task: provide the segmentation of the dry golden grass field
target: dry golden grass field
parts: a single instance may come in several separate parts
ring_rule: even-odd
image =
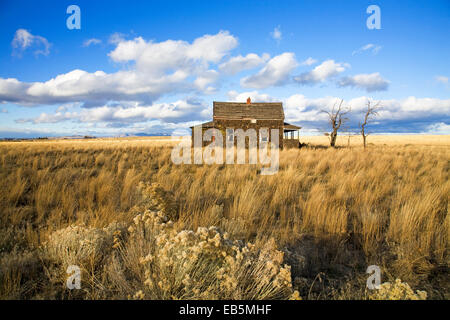
[[[449,254],[450,227],[449,198],[450,136],[412,136],[369,136],[367,149],[363,150],[360,137],[339,137],[336,149],[326,147],[327,137],[302,137],[307,147],[280,151],[280,172],[271,176],[258,175],[258,165],[173,165],[170,158],[172,141],[168,138],[145,138],[0,142],[0,297],[6,299],[298,299],[420,299],[438,299],[450,299]],[[367,290],[368,265],[379,265],[383,284],[381,290]],[[81,290],[68,290],[66,286],[68,265],[78,265],[81,270]]]

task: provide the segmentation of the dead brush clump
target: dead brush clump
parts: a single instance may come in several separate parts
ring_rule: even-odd
[[[427,292],[418,290],[415,292],[412,290],[408,283],[403,282],[399,279],[396,279],[394,283],[392,284],[388,282],[381,284],[379,288],[369,295],[369,299],[374,300],[427,300]]]
[[[122,263],[122,267],[110,267],[109,270],[122,270],[122,275],[112,274],[111,279],[123,279],[128,269],[128,274],[132,273],[135,279],[143,280],[132,297],[136,299],[285,299],[291,297],[294,293],[291,283],[290,267],[283,264],[283,253],[277,250],[273,241],[260,248],[250,243],[245,244],[241,242],[228,239],[228,235],[215,227],[203,228],[198,228],[196,232],[188,230],[177,231],[172,222],[168,220],[161,212],[148,211],[142,214],[137,215],[129,229],[130,233],[127,242],[119,246],[117,254],[120,258],[115,263]],[[115,281],[119,288],[121,283],[134,283],[131,281]]]
[[[78,265],[85,266],[88,270],[96,267],[102,261],[104,250],[110,245],[109,241],[110,235],[107,234],[105,230],[90,227],[76,226],[68,226],[67,228],[61,229],[54,232],[49,236],[49,240],[44,244],[43,249],[46,257],[51,260],[61,264],[62,268],[64,269],[71,265]]]
[[[97,283],[102,276],[103,266],[110,254],[114,243],[115,235],[125,228],[122,223],[114,223],[102,229],[98,228],[73,225],[56,231],[51,234],[40,250],[40,257],[44,264],[46,270],[46,274],[50,283],[57,286],[61,290],[65,289],[66,280],[68,276],[66,272],[69,266],[74,265],[79,267],[85,279],[83,292],[92,298],[101,287]]]
[[[142,200],[144,206],[153,210],[162,212],[162,214],[166,215],[169,219],[173,221],[178,219],[178,208],[176,203],[174,199],[173,193],[166,190],[162,188],[160,184],[156,183],[150,184],[145,184],[141,182],[138,187],[138,190],[141,194],[143,199]]]

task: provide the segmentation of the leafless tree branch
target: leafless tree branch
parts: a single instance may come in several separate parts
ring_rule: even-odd
[[[335,147],[336,140],[338,131],[341,127],[349,119],[344,116],[351,111],[351,108],[343,106],[344,101],[345,100],[341,99],[338,105],[336,101],[330,111],[326,110],[320,110],[327,114],[332,131],[329,135],[330,139],[330,146]]]
[[[363,123],[360,123],[360,128],[361,128],[360,132],[362,136],[364,149],[366,148],[366,141],[367,137],[370,133],[366,132],[366,127],[371,120],[378,115],[381,107],[380,101],[375,104],[372,104],[369,99],[367,102],[367,108],[365,111],[364,119]]]

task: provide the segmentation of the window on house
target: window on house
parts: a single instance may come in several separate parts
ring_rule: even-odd
[[[251,123],[256,124],[257,122],[257,120],[256,119],[252,119],[251,122]]]
[[[260,135],[259,138],[260,138],[260,142],[268,142],[268,136],[264,136]]]
[[[234,130],[232,129],[227,129],[226,131],[227,141],[232,142],[234,142]]]

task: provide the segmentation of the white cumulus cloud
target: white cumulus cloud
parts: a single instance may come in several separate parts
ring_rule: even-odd
[[[140,105],[136,103],[114,104],[108,105],[76,111],[71,112],[58,109],[54,114],[42,113],[38,117],[25,119],[20,119],[15,121],[20,123],[29,122],[37,124],[42,123],[54,123],[71,120],[84,123],[136,123],[145,122],[151,120],[160,120],[166,123],[177,123],[202,119],[207,119],[210,115],[210,111],[208,107],[201,102],[187,99],[189,100],[179,100],[172,103],[161,103],[149,105]]]
[[[342,87],[353,87],[366,90],[367,92],[384,91],[388,89],[389,85],[389,81],[383,79],[379,72],[368,74],[360,74],[352,76],[344,77],[338,81],[338,85]]]
[[[446,134],[446,135],[450,134],[450,124],[442,122],[438,122],[430,125],[427,127],[425,132],[427,133],[436,134]]]
[[[289,80],[291,72],[298,66],[294,53],[287,52],[280,55],[276,56],[269,60],[265,66],[257,73],[248,77],[241,79],[241,86],[247,88],[253,88],[257,89],[281,85],[285,83]]]
[[[310,85],[319,83],[323,82],[328,79],[335,76],[349,68],[349,64],[345,63],[339,63],[334,61],[330,59],[323,62],[312,70],[308,72],[303,73],[293,79],[299,83],[305,85]]]
[[[211,68],[222,60],[238,43],[237,39],[226,31],[222,31],[214,35],[205,35],[196,39],[192,42],[169,40],[157,43],[138,37],[132,40],[125,40],[119,37],[116,46],[109,54],[112,60],[119,63],[123,62],[132,63],[131,68],[113,73],[106,73],[102,71],[91,73],[77,69],[57,76],[45,82],[22,82],[13,78],[0,78],[0,102],[8,102],[19,103],[23,105],[50,104],[84,101],[86,106],[100,106],[111,100],[120,101],[139,101],[148,105],[165,94],[199,90],[206,93],[215,92],[213,84],[217,78],[217,71]]]
[[[301,65],[306,66],[310,66],[318,62],[316,61],[318,60],[311,58],[313,57],[310,57],[308,58],[302,62],[301,61]]]
[[[219,69],[224,72],[228,74],[232,74],[233,75],[242,71],[255,68],[263,64],[270,58],[270,54],[264,53],[261,57],[254,53],[250,53],[245,56],[240,55],[238,56],[232,57],[227,61],[219,65]]]
[[[253,91],[238,93],[239,92],[232,90],[234,91],[230,91],[227,93],[228,99],[229,101],[238,102],[246,102],[248,97],[250,97],[252,102],[272,102],[277,101],[276,99],[267,94],[261,93],[257,91]]]
[[[450,99],[424,98],[420,98],[412,96],[402,99],[394,99],[376,100],[367,96],[362,96],[344,101],[345,105],[351,107],[351,111],[348,115],[353,126],[357,127],[366,108],[367,101],[374,103],[379,103],[380,107],[379,112],[376,118],[381,126],[390,123],[394,123],[390,129],[396,129],[397,123],[402,123],[400,129],[410,128],[410,132],[419,132],[422,130],[440,132],[448,128],[448,124],[450,121]],[[267,102],[276,101],[282,101],[287,122],[298,124],[303,127],[316,128],[327,128],[327,115],[321,110],[327,110],[333,106],[341,98],[334,96],[327,96],[315,98],[311,98],[301,94],[296,94],[283,98],[279,98],[255,91],[239,93],[235,91],[230,91],[227,96],[233,101],[243,102],[250,96],[253,101],[263,101]],[[439,123],[432,127],[426,127],[429,122]],[[439,122],[434,119],[441,119]]]

